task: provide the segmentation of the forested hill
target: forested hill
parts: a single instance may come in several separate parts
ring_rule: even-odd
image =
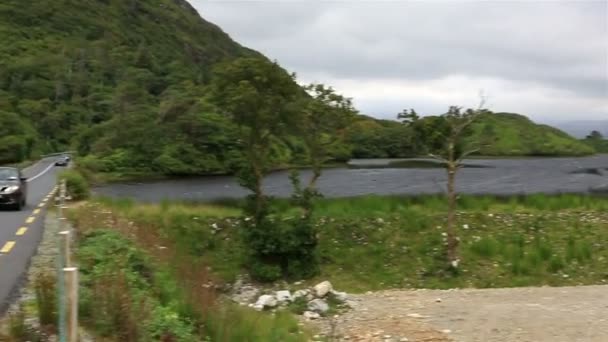
[[[473,123],[465,139],[469,148],[478,150],[477,155],[490,156],[575,156],[586,155],[594,153],[592,145],[578,140],[553,127],[535,123],[525,116],[511,113],[493,113],[489,112],[478,117]],[[359,158],[389,158],[419,156],[425,155],[441,123],[438,116],[426,116],[419,119],[414,125],[406,126],[397,121],[385,120],[378,120],[368,117],[360,116],[358,120],[350,127],[348,137],[352,147],[353,156]]]
[[[218,63],[242,57],[255,57],[268,61],[264,56],[235,42],[218,27],[202,19],[186,0],[1,0],[0,5],[0,158],[0,164],[36,158],[41,154],[71,149],[78,151],[80,165],[96,172],[171,174],[201,174],[233,172],[243,160],[237,126],[210,100],[212,71]],[[352,157],[399,157],[425,154],[427,141],[433,134],[432,119],[415,129],[397,122],[358,116],[351,125],[340,132],[340,138],[328,151],[332,160],[346,160]],[[538,126],[521,118],[493,116],[476,125],[476,136],[484,142],[482,151],[491,154],[591,154],[592,149],[551,128]],[[270,153],[275,166],[307,163],[306,145],[301,138],[287,134],[273,139]]]
[[[213,149],[213,143],[194,141],[207,134],[217,134],[217,125],[223,125],[223,119],[211,113],[203,114],[204,108],[193,109],[205,94],[204,87],[209,81],[212,66],[219,61],[244,56],[263,56],[236,43],[218,27],[202,19],[186,0],[2,0],[0,4],[0,125],[0,162],[14,161],[42,153],[75,148],[83,155],[93,153],[117,167],[150,166],[159,156],[188,155],[199,157],[197,143]],[[216,143],[223,145],[225,137],[215,135]],[[168,144],[168,150],[161,149]]]

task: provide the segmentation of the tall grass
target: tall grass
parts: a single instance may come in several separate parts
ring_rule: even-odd
[[[608,250],[602,248],[600,242],[608,239],[608,198],[571,195],[534,195],[525,197],[465,196],[459,197],[458,232],[461,242],[462,267],[459,273],[447,272],[445,266],[445,199],[441,196],[406,197],[402,196],[371,196],[316,200],[315,221],[319,235],[318,253],[322,262],[320,279],[329,279],[339,288],[351,291],[363,291],[396,287],[416,287],[439,288],[478,286],[483,287],[534,285],[594,284],[607,280],[597,268],[608,267]],[[130,224],[157,231],[191,260],[197,260],[211,267],[213,275],[224,281],[231,281],[243,271],[244,250],[239,238],[239,209],[232,206],[240,201],[229,201],[202,205],[166,202],[158,205],[141,205],[131,202],[112,201],[99,204],[99,211],[113,211],[111,222],[120,223],[130,230]],[[287,207],[282,199],[274,202],[275,208]]]

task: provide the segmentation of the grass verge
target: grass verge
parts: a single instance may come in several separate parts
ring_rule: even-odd
[[[318,279],[328,279],[339,289],[355,292],[392,288],[510,287],[517,286],[600,284],[608,281],[608,235],[608,198],[571,195],[553,196],[533,195],[518,197],[480,197],[464,196],[459,199],[458,225],[462,263],[458,273],[446,271],[444,259],[445,200],[439,196],[409,197],[387,197],[373,196],[338,199],[321,199],[316,202],[316,223],[320,239],[318,251],[321,259],[321,274]],[[214,205],[179,204],[139,205],[129,201],[104,200],[94,204],[108,212],[108,220],[129,222],[133,225],[158,231],[188,256],[209,266],[213,275],[224,281],[231,281],[242,272],[245,252],[239,238],[240,211],[234,207],[238,200]],[[79,209],[83,218],[92,209],[84,207]],[[281,200],[274,205],[284,205]]]

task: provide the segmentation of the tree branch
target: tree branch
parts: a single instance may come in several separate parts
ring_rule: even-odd
[[[429,158],[430,157],[436,160],[440,161],[444,163],[448,163],[448,160],[440,156],[433,154],[429,154]]]
[[[475,148],[475,149],[470,150],[463,153],[461,155],[458,159],[457,162],[458,163],[462,162],[465,158],[474,153],[479,151],[480,150],[479,148]]]

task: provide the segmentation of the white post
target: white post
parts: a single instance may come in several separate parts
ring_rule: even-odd
[[[64,264],[64,268],[68,268],[71,267],[70,244],[70,231],[65,230],[67,231],[62,231],[57,234],[62,235],[63,241]]]
[[[78,268],[74,267],[63,268],[65,279],[68,301],[68,305],[67,309],[68,313],[67,318],[67,342],[78,342],[78,279]]]

